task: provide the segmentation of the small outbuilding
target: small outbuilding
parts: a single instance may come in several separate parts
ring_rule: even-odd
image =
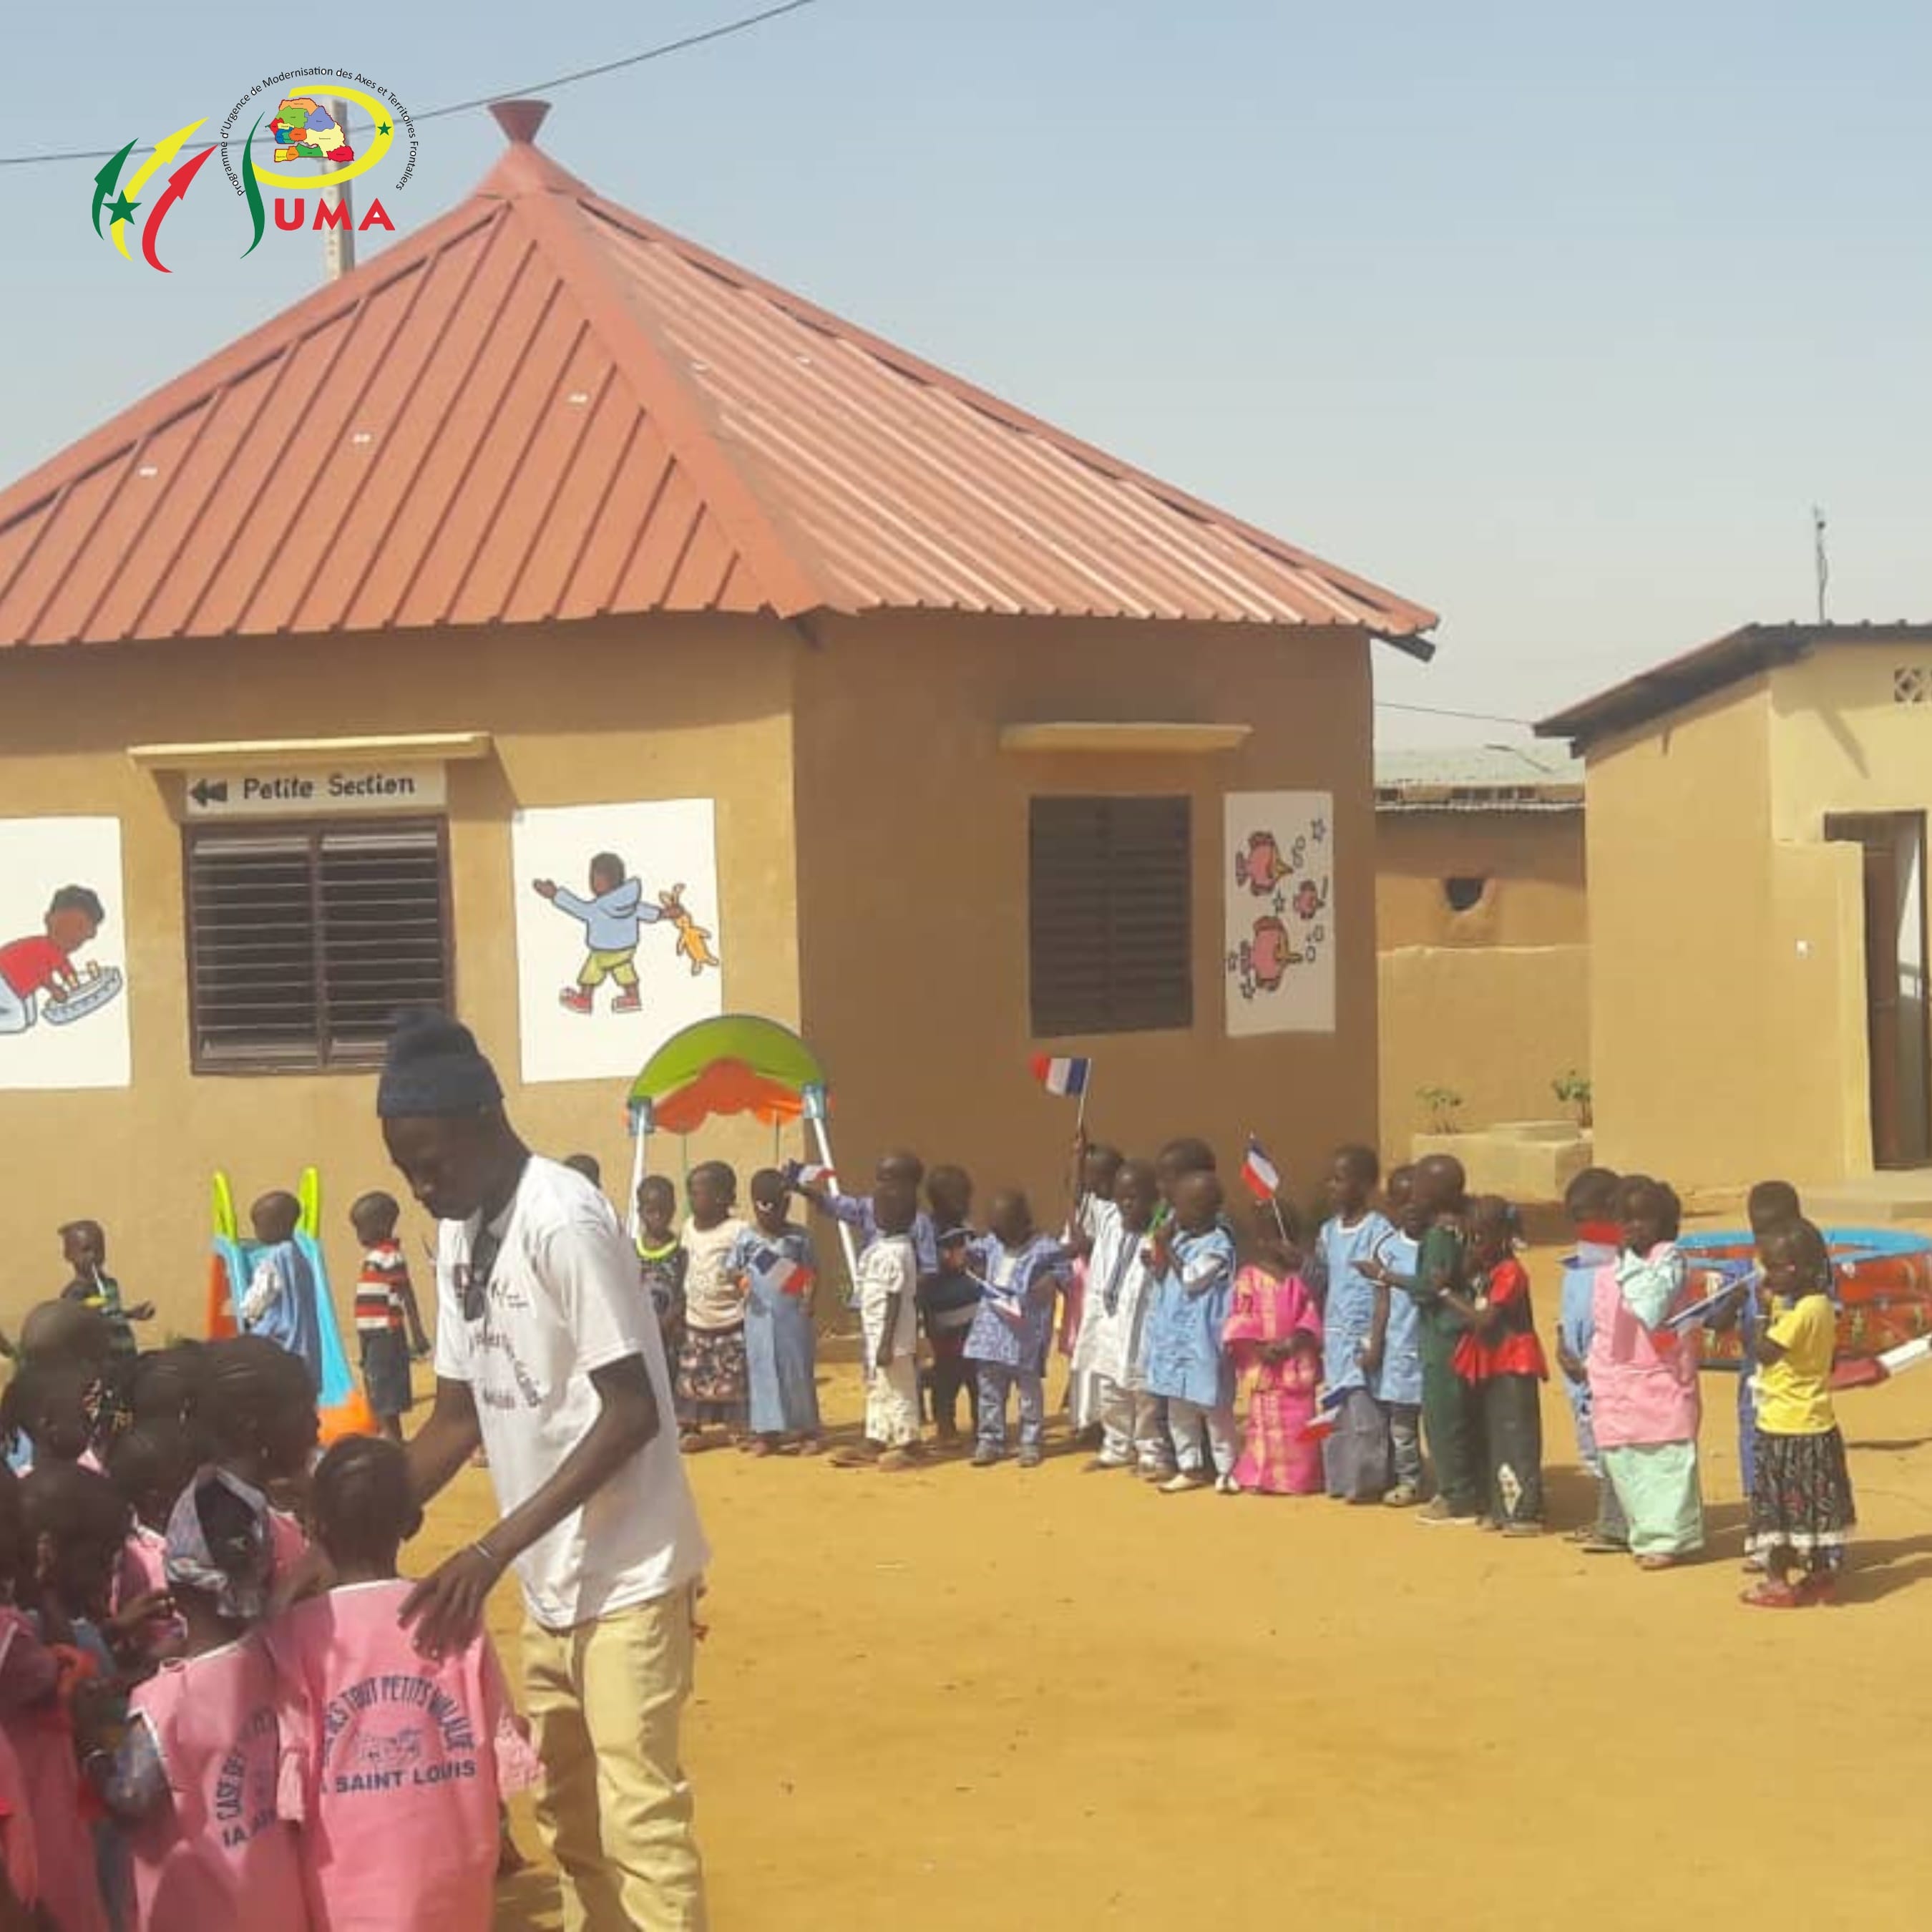
[[[1611,1165],[1655,1171],[1682,1186],[1725,1188],[1772,1176],[1830,1186],[1932,1162],[1932,1055],[1926,1005],[1925,842],[1932,796],[1932,625],[1903,623],[1750,625],[1544,720],[1540,734],[1569,740],[1586,762],[1592,1001],[1591,1046],[1599,1154]]]

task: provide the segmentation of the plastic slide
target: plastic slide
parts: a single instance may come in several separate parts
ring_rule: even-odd
[[[304,1171],[296,1192],[302,1210],[295,1239],[311,1268],[316,1298],[316,1315],[322,1352],[322,1381],[317,1400],[325,1444],[350,1435],[376,1432],[376,1424],[344,1350],[329,1286],[326,1261],[320,1237],[321,1194],[319,1173],[313,1166]],[[225,1172],[215,1173],[212,1188],[213,1250],[206,1326],[209,1339],[220,1339],[238,1333],[237,1310],[250,1278],[261,1245],[241,1234],[230,1183]]]

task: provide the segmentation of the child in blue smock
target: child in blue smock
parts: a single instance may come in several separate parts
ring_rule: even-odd
[[[1391,1292],[1374,1390],[1387,1418],[1394,1481],[1382,1500],[1390,1508],[1408,1508],[1422,1502],[1426,1486],[1420,1425],[1423,1382],[1419,1306],[1414,1297],[1403,1292]],[[1418,1207],[1414,1186],[1414,1168],[1406,1165],[1390,1172],[1384,1191],[1391,1228],[1375,1257],[1390,1276],[1412,1280],[1417,1272],[1420,1240],[1428,1226],[1428,1216]]]
[[[295,1238],[302,1210],[295,1196],[278,1190],[260,1197],[250,1210],[251,1225],[259,1249],[250,1280],[238,1311],[241,1329],[273,1341],[304,1361],[313,1387],[320,1390],[322,1376],[322,1352],[316,1280],[312,1265]]]
[[[1234,1240],[1221,1220],[1223,1192],[1214,1173],[1190,1172],[1174,1184],[1171,1216],[1153,1230],[1151,1268],[1156,1280],[1144,1336],[1146,1388],[1166,1401],[1178,1465],[1176,1475],[1160,1486],[1162,1493],[1180,1493],[1205,1486],[1210,1480],[1222,1494],[1239,1495],[1233,1472],[1240,1451],[1234,1412],[1234,1372],[1222,1344],[1237,1261]]]
[[[766,1456],[794,1442],[801,1454],[816,1454],[820,1447],[820,1421],[815,1384],[815,1336],[812,1312],[818,1263],[809,1234],[788,1220],[788,1190],[783,1174],[767,1168],[753,1174],[749,1186],[754,1222],[739,1235],[727,1267],[746,1293],[745,1342],[748,1366],[749,1432],[744,1446],[752,1455]]]
[[[974,1249],[982,1294],[966,1342],[964,1356],[976,1372],[979,1395],[974,1468],[994,1466],[1005,1457],[1009,1396],[1016,1396],[1019,1422],[1018,1466],[1036,1468],[1043,1459],[1045,1372],[1057,1297],[1070,1276],[1067,1252],[1061,1244],[1036,1232],[1026,1196],[1014,1189],[994,1194],[988,1212],[988,1233]]]
[[[1616,1203],[1621,1178],[1606,1168],[1592,1167],[1578,1173],[1566,1190],[1564,1207],[1574,1231],[1575,1247],[1564,1258],[1558,1325],[1559,1361],[1573,1416],[1580,1462],[1594,1476],[1601,1473],[1592,1424],[1587,1361],[1594,1328],[1592,1303],[1598,1270],[1616,1260],[1618,1239]]]
[[[1575,1248],[1564,1260],[1557,1335],[1558,1364],[1572,1412],[1580,1462],[1598,1482],[1598,1509],[1594,1522],[1570,1532],[1570,1539],[1604,1553],[1627,1546],[1628,1530],[1620,1502],[1598,1455],[1594,1429],[1587,1364],[1594,1330],[1594,1298],[1597,1278],[1602,1268],[1616,1264],[1622,1241],[1618,1204],[1622,1179],[1606,1168],[1590,1167],[1577,1174],[1565,1191],[1564,1207],[1574,1231]]]
[[[1333,1161],[1328,1191],[1334,1211],[1319,1230],[1306,1276],[1323,1310],[1324,1401],[1334,1409],[1334,1431],[1323,1444],[1325,1486],[1330,1497],[1354,1504],[1376,1503],[1390,1490],[1389,1423],[1377,1392],[1392,1300],[1390,1288],[1364,1272],[1361,1263],[1377,1259],[1395,1228],[1371,1203],[1381,1172],[1376,1154],[1365,1146],[1348,1144],[1337,1150]]]

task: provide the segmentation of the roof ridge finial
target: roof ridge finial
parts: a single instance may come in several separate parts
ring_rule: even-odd
[[[535,145],[536,136],[550,110],[548,101],[538,99],[508,99],[490,103],[489,110],[512,145]]]

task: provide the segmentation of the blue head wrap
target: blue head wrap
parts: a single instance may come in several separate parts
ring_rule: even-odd
[[[443,1013],[427,1010],[406,1012],[398,1021],[391,1039],[377,1094],[377,1114],[383,1120],[473,1114],[501,1103],[504,1095],[496,1075],[469,1029]]]

